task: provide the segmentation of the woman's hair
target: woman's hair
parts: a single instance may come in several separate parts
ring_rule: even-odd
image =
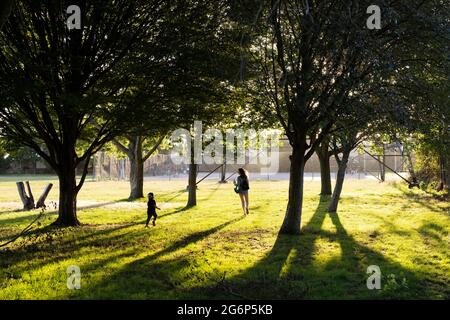
[[[241,177],[242,176],[248,177],[248,172],[243,168],[239,168],[238,171]]]

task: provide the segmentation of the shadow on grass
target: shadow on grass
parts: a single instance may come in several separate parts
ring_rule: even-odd
[[[344,298],[406,298],[429,297],[428,283],[419,279],[420,275],[414,273],[387,258],[382,254],[355,240],[345,229],[337,214],[326,213],[327,198],[322,197],[318,206],[308,223],[303,227],[301,236],[293,236],[279,235],[269,253],[254,265],[238,274],[227,277],[204,270],[202,253],[195,247],[191,250],[183,250],[190,245],[198,243],[234,223],[241,221],[242,217],[225,222],[209,229],[190,234],[169,244],[141,242],[143,231],[131,229],[125,234],[113,232],[132,226],[129,224],[78,236],[76,245],[71,238],[63,240],[59,248],[52,248],[51,244],[34,252],[23,254],[18,252],[8,255],[6,262],[0,254],[0,267],[6,267],[18,261],[29,259],[33,264],[21,267],[23,272],[32,268],[38,268],[62,258],[74,258],[69,253],[75,248],[94,246],[104,246],[109,249],[108,256],[83,265],[83,270],[93,271],[119,259],[145,254],[145,249],[154,252],[142,258],[137,258],[121,267],[113,269],[97,282],[93,283],[79,292],[73,292],[60,298],[90,297],[95,298],[151,298],[155,299],[180,298],[228,299],[233,298],[263,299]],[[383,290],[369,291],[366,286],[367,270],[368,265],[379,265],[383,275],[382,283]],[[329,256],[326,260],[317,260],[322,246],[336,246],[338,254]],[[335,232],[322,230],[324,222],[329,217],[336,230]],[[394,274],[398,279],[407,278],[407,287],[398,280],[386,280],[388,274]],[[46,250],[48,257],[44,260],[34,262],[42,250]],[[114,249],[132,240],[138,240],[121,251]],[[441,232],[437,226],[425,227],[424,232]],[[185,286],[183,280],[190,283],[194,280],[194,285]]]
[[[200,200],[202,201],[206,201],[212,199],[212,198],[217,192],[223,184],[216,184],[216,187],[205,197]]]
[[[168,295],[170,291],[176,287],[171,280],[171,270],[174,272],[186,266],[185,253],[181,258],[177,258],[161,262],[157,259],[163,258],[169,255],[205,239],[209,236],[233,224],[238,222],[245,217],[241,216],[206,230],[201,231],[190,234],[172,243],[166,247],[158,251],[143,258],[135,260],[121,268],[117,272],[110,275],[91,287],[86,288],[93,297],[112,298],[128,298],[147,292],[154,291],[159,292],[159,296],[153,296],[153,298],[163,298],[161,294]],[[90,265],[86,266],[89,270],[94,270],[95,266]],[[141,254],[144,251],[139,250]]]
[[[179,208],[173,211],[168,213],[158,214],[158,219],[159,219],[163,218],[168,217],[175,214],[187,211],[192,208],[185,206],[180,208]]]
[[[401,185],[397,184],[393,184],[393,185],[396,189],[400,191],[410,200],[414,202],[431,211],[439,213],[443,213],[448,216],[450,216],[450,211],[440,208],[432,203],[430,203],[430,200],[439,201],[446,201],[444,200],[436,197],[436,195],[432,193],[426,192],[427,196],[421,195],[409,190],[404,189]]]
[[[417,230],[420,234],[425,245],[433,248],[436,252],[440,252],[444,256],[450,259],[450,251],[448,247],[449,230],[443,226],[435,223],[425,223]]]
[[[37,210],[32,213],[24,216],[8,218],[9,219],[4,219],[0,220],[0,229],[6,227],[10,227],[14,226],[14,227],[19,224],[25,223],[29,223],[30,222],[40,214],[40,211]],[[49,211],[44,215],[53,215],[57,212],[53,211]]]
[[[213,286],[196,288],[186,294],[183,298],[187,298],[191,295],[203,294],[208,297],[224,299],[236,298],[257,299],[301,299],[320,298],[324,299],[361,298],[406,298],[427,297],[427,284],[419,282],[417,275],[366,246],[357,242],[345,229],[336,213],[330,214],[326,212],[327,198],[322,197],[320,203],[311,219],[303,228],[300,236],[279,235],[273,247],[267,256],[250,268],[239,274],[223,280]],[[368,276],[366,268],[371,265],[378,265],[382,272],[382,282],[385,286],[383,290],[372,291],[367,289],[366,282]],[[331,256],[325,261],[318,260],[316,254],[322,249],[318,245],[319,240],[326,246],[336,244],[340,249],[340,255]],[[323,223],[328,215],[337,231],[333,232],[321,230]],[[395,276],[394,280],[386,280],[391,273]],[[407,279],[408,286],[400,282],[402,278]]]
[[[3,227],[13,226],[13,225],[30,221],[37,216],[40,212],[36,211],[36,213],[30,215],[8,219],[2,220],[0,221],[0,225]],[[59,227],[55,227],[51,225],[49,225],[33,230],[27,233],[24,238],[30,237],[34,237],[50,232],[55,231],[60,229]],[[171,212],[158,215],[158,220],[187,210],[190,208],[182,207]],[[87,206],[79,208],[77,212],[89,209],[96,208],[107,205],[113,204],[121,201],[120,199],[119,201],[104,203],[97,205]],[[146,218],[138,222],[128,223],[122,224],[123,227],[128,227],[140,224],[145,225]],[[57,211],[50,211],[45,213],[45,217],[54,216],[56,219]],[[0,243],[10,238],[12,235],[7,235],[0,238]],[[92,227],[96,225],[82,224],[82,226],[87,227]],[[106,225],[102,224],[101,227]],[[11,232],[14,234],[14,231]]]
[[[34,218],[41,212],[39,208],[31,211],[27,211],[31,213],[29,215],[17,217],[13,217],[8,219],[4,219],[0,220],[0,227],[2,227],[14,225],[29,222]],[[77,212],[80,212],[92,209],[100,208],[106,206],[113,205],[119,203],[126,202],[122,199],[113,201],[106,202],[102,202],[89,205],[81,206],[77,206]],[[44,215],[56,215],[58,210],[54,209],[55,210],[47,210]],[[18,213],[23,212],[21,213],[27,212],[22,210],[16,210],[10,211],[0,212],[0,213]],[[131,201],[126,201],[127,203]]]
[[[115,203],[135,203],[144,202],[146,198],[144,197],[140,198],[133,199],[127,198],[123,198],[116,201],[113,202]]]
[[[157,198],[164,202],[170,202],[178,197],[183,194],[187,193],[187,190],[185,189],[181,189],[181,190],[173,192],[166,194],[160,195],[158,196],[157,194]],[[164,198],[168,196],[172,196],[168,199],[166,199]]]
[[[157,221],[161,219],[166,218],[173,215],[183,212],[187,211],[193,207],[189,207],[185,206],[174,210],[175,211],[160,213],[158,213],[158,216]],[[142,224],[144,225],[146,221],[146,218],[137,223],[138,224]]]
[[[0,251],[0,269],[7,268],[12,266],[15,273],[29,272],[50,264],[69,258],[73,258],[77,255],[80,248],[87,247],[111,246],[115,242],[124,242],[126,234],[131,234],[132,230],[127,232],[114,235],[114,233],[121,232],[125,229],[132,227],[140,223],[136,222],[112,226],[104,225],[85,225],[75,228],[60,228],[50,225],[32,231],[22,238],[20,244],[12,249]],[[27,260],[26,264],[20,267],[18,265]],[[101,227],[105,229],[95,230],[98,227]],[[141,233],[137,230],[136,233]]]
[[[418,279],[417,275],[363,244],[359,243],[346,231],[337,214],[326,213],[327,198],[322,197],[318,207],[308,223],[304,226],[302,236],[279,235],[269,254],[251,267],[238,274],[229,277],[212,272],[205,272],[202,257],[195,256],[195,251],[181,250],[204,239],[226,227],[239,221],[242,217],[226,222],[210,229],[194,233],[174,242],[167,247],[145,257],[131,262],[86,289],[90,296],[98,298],[146,298],[161,299],[172,298],[191,299],[195,298],[212,299],[255,299],[354,298],[407,298],[428,297],[427,284]],[[368,265],[378,265],[381,269],[383,290],[370,291],[366,288],[367,270]],[[316,259],[323,245],[327,246],[334,245],[340,249],[340,254],[332,255],[322,262]],[[337,231],[334,232],[322,230],[323,223],[328,216]],[[387,280],[390,274],[396,275],[394,279]],[[403,278],[407,279],[407,285],[402,282]],[[186,286],[185,281],[195,284]],[[72,297],[77,297],[75,292]]]

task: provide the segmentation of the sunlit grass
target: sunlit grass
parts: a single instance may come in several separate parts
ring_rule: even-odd
[[[183,208],[187,198],[185,181],[148,181],[145,185],[145,192],[153,191],[162,209],[156,228],[144,229],[145,201],[126,202],[129,190],[128,182],[87,182],[79,197],[79,219],[84,224],[81,228],[54,229],[44,228],[55,220],[55,212],[46,213],[38,230],[13,244],[0,254],[0,299],[17,299],[113,298],[122,299],[221,298],[336,298],[341,299],[364,298],[417,298],[450,299],[450,255],[449,251],[450,205],[418,190],[408,190],[404,185],[389,185],[367,180],[350,180],[346,182],[338,215],[325,213],[327,199],[319,198],[319,182],[306,181],[303,220],[303,233],[300,237],[278,236],[286,205],[287,181],[252,181],[250,215],[243,217],[238,199],[231,185],[205,181],[199,185],[199,206],[187,210]],[[0,179],[0,242],[4,242],[32,221],[38,212],[15,212],[19,207],[14,177]],[[383,275],[381,290],[368,290],[366,286],[366,268],[372,264],[380,266]],[[69,290],[66,286],[66,267],[77,264],[82,270],[81,290]],[[47,182],[33,180],[32,186],[36,196]],[[48,202],[57,200],[57,180],[55,185]]]

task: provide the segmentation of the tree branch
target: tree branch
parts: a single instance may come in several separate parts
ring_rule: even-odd
[[[125,146],[121,143],[120,143],[116,138],[112,140],[112,143],[122,152],[126,154],[128,154],[130,150]]]
[[[143,157],[143,161],[146,161],[157,149],[164,139],[165,137],[165,135],[162,135],[155,144]]]

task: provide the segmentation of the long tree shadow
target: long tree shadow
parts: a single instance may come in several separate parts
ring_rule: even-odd
[[[200,241],[205,238],[212,234],[217,232],[222,229],[226,227],[243,219],[245,217],[241,216],[230,221],[224,223],[217,226],[204,231],[197,232],[187,236],[175,242],[165,249],[158,252],[146,258],[152,260],[157,258],[163,255],[176,251],[185,247],[190,244]]]
[[[201,292],[205,293],[209,297],[227,299],[241,297],[252,299],[296,299],[327,298],[338,299],[342,297],[353,298],[389,298],[393,293],[396,297],[415,298],[419,296],[427,297],[427,285],[418,281],[417,275],[395,262],[391,261],[381,254],[356,241],[345,229],[340,220],[338,214],[329,214],[325,211],[327,202],[325,197],[321,201],[310,221],[303,227],[301,236],[279,235],[270,253],[256,264],[243,272],[222,281],[219,285],[207,287],[200,287],[189,292],[187,296]],[[366,284],[368,265],[377,265],[381,268],[384,281],[389,274],[407,279],[411,285],[407,288],[391,278],[389,285],[386,290],[374,291],[368,290]],[[337,256],[333,256],[327,261],[316,261],[316,245],[319,240],[325,240],[328,245],[336,244],[340,248],[341,254]],[[328,214],[337,232],[320,230]]]
[[[124,233],[121,231],[132,227],[139,223],[135,222],[133,223],[127,223],[110,227],[106,226],[84,226],[84,233],[80,235],[78,229],[76,233],[72,231],[59,228],[51,225],[38,229],[32,231],[25,236],[22,243],[16,248],[4,251],[0,251],[0,268],[7,268],[13,265],[15,272],[19,273],[32,270],[58,261],[64,258],[73,257],[79,248],[84,247],[93,247],[101,245],[109,245],[115,241],[122,241],[127,233],[131,232]],[[16,267],[25,261],[30,261],[22,267]],[[103,229],[96,230],[96,227],[102,227]],[[117,235],[112,235],[118,232],[122,232]]]
[[[175,214],[176,214],[187,211],[191,208],[184,206],[167,213],[158,214],[158,219],[166,218]]]
[[[15,227],[16,225],[30,222],[41,213],[36,210],[31,214],[24,216],[0,220],[0,230],[7,228]],[[51,225],[46,225],[43,227],[38,227],[33,230],[26,233],[22,238],[32,238],[50,232],[60,229],[54,227]],[[80,212],[84,210],[92,209],[109,205],[115,204],[124,200],[123,199],[119,200],[84,206],[79,206],[78,211]],[[190,209],[186,207],[182,207],[167,213],[160,214],[157,218],[162,219],[181,212],[189,210]],[[7,240],[13,236],[19,231],[15,230],[9,230],[0,238],[0,242]],[[50,210],[45,212],[39,223],[41,223],[43,219],[56,216],[58,212],[55,210]],[[123,224],[127,226],[139,224],[144,224],[146,220],[144,218],[142,221],[134,222],[127,224]],[[88,227],[93,225],[83,224],[83,226]]]
[[[440,208],[432,203],[430,203],[430,200],[439,201],[443,201],[447,200],[443,198],[436,198],[434,194],[430,193],[426,193],[427,195],[428,196],[421,195],[409,190],[406,190],[399,185],[394,183],[394,187],[400,191],[409,199],[414,202],[431,211],[439,213],[443,213],[447,216],[450,216],[450,209]]]
[[[24,212],[24,210],[20,208],[12,208],[10,209],[6,209],[0,210],[0,215],[2,214],[19,213]]]
[[[29,212],[30,214],[24,216],[16,217],[5,219],[0,220],[0,226],[5,227],[3,226],[8,226],[22,223],[30,221],[34,218],[41,212],[40,209],[36,209]],[[92,209],[99,208],[107,206],[116,204],[122,202],[122,199],[118,200],[106,202],[101,202],[93,204],[85,205],[81,206],[77,206],[77,212],[80,212]],[[57,215],[57,209],[48,210],[48,208],[44,215]],[[12,210],[3,212],[3,214],[8,213],[24,213],[28,211],[21,210]]]
[[[173,200],[186,193],[187,193],[187,190],[185,189],[181,189],[181,190],[162,195],[159,197],[161,200],[167,203],[167,202],[171,202]],[[170,195],[172,196],[168,199],[164,198],[167,196],[168,196]]]
[[[208,195],[203,198],[202,197],[202,201],[206,201],[212,199],[213,196],[215,195],[222,185],[221,184],[217,184],[216,186]]]
[[[417,230],[420,234],[425,245],[430,246],[438,252],[440,251],[442,255],[450,259],[450,250],[448,250],[448,243],[449,231],[445,227],[435,223],[425,223]]]
[[[171,243],[157,251],[128,263],[118,269],[114,269],[98,282],[83,287],[84,294],[96,298],[185,298],[201,297],[209,299],[229,298],[268,299],[340,298],[388,298],[393,296],[406,298],[429,297],[427,283],[419,279],[420,275],[414,273],[358,241],[346,231],[338,215],[326,213],[327,198],[322,197],[317,208],[307,224],[303,227],[301,236],[293,236],[279,235],[268,255],[249,268],[240,273],[228,277],[203,273],[198,269],[190,271],[198,262],[198,257],[192,256],[195,251],[186,247],[206,239],[226,227],[241,220],[243,217],[228,221],[209,229],[193,233]],[[114,262],[120,259],[144,254],[138,243],[126,251],[93,262],[82,267],[88,272],[101,268],[105,263]],[[379,265],[383,275],[382,285],[389,284],[380,291],[371,291],[366,288],[367,269],[368,265]],[[326,261],[320,261],[318,252],[324,244],[338,248],[339,254],[329,256]],[[408,280],[408,288],[400,284],[394,285],[385,281],[388,274],[404,277]],[[200,278],[197,285],[186,288],[179,278],[195,282],[196,277],[209,277],[207,280]],[[123,233],[104,239],[95,239],[101,244],[106,240],[110,242],[116,240],[124,242]],[[328,216],[336,231],[322,230]],[[82,291],[69,293],[63,298],[83,296]],[[86,246],[93,245],[86,234]],[[70,238],[66,245],[65,252],[70,250]],[[136,231],[136,237],[143,235]]]
[[[33,212],[33,213],[25,215],[26,216],[14,217],[0,220],[0,226],[1,228],[10,227],[14,227],[19,224],[25,223],[29,223],[30,222],[40,214],[40,212],[36,211]],[[55,215],[56,214],[55,210],[50,212],[46,212],[45,215],[47,216],[51,215]]]
[[[154,292],[159,295],[151,297],[161,299],[161,289],[168,295],[170,295],[169,291],[175,287],[170,278],[170,274],[161,270],[172,270],[175,272],[186,266],[186,253],[181,253],[182,258],[164,259],[173,253],[180,252],[188,246],[196,243],[205,239],[209,236],[233,224],[238,222],[245,217],[241,217],[228,221],[206,230],[193,233],[182,238],[172,243],[163,249],[127,264],[116,272],[108,276],[99,283],[94,284],[86,289],[92,296],[104,298],[112,297],[129,298],[135,296],[142,297],[142,293],[150,294]],[[85,267],[89,270],[94,270],[95,266],[89,265]],[[164,262],[160,262],[158,258],[163,258]],[[72,295],[61,298],[74,297]]]

